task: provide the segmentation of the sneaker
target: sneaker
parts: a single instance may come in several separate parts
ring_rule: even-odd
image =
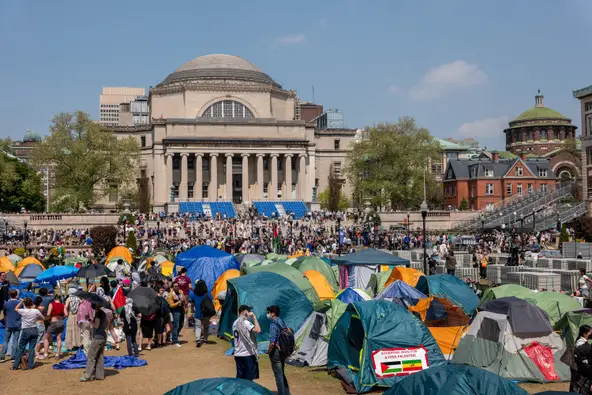
[[[182,345],[178,343],[177,343],[174,345],[178,348],[182,347]]]
[[[9,361],[5,358],[1,359],[0,358],[0,363],[5,363]]]

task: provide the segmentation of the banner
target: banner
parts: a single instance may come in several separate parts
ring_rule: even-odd
[[[371,358],[374,370],[377,378],[382,379],[397,376],[406,376],[423,370],[429,368],[427,350],[422,347],[411,347],[409,348],[394,348],[377,350],[373,352]]]

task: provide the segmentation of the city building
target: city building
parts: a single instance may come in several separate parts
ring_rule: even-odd
[[[297,200],[309,203],[316,200],[316,192],[326,189],[330,170],[341,176],[346,191],[348,186],[341,173],[347,153],[356,133],[356,129],[317,129],[316,122],[305,121],[309,116],[306,103],[299,103],[295,91],[286,89],[258,67],[239,57],[228,55],[205,55],[187,62],[150,90],[148,103],[152,116],[149,125],[121,126],[112,128],[120,136],[135,136],[140,143],[139,179],[149,178],[151,200],[154,212],[178,209],[178,203],[188,201],[203,202],[221,201],[241,203],[269,200]]]
[[[448,161],[456,159],[467,159],[469,154],[469,149],[453,142],[446,140],[435,138],[440,145],[441,149],[440,154],[440,161],[430,161],[430,165],[432,173],[434,177],[437,182],[442,182]]]
[[[121,87],[103,87],[100,97],[100,116],[99,123],[105,126],[119,126],[119,119],[120,105],[123,103],[129,103],[137,99],[137,97],[146,95],[145,88]]]
[[[31,156],[33,151],[42,141],[41,137],[38,133],[28,130],[23,136],[22,140],[17,140],[13,141],[10,148],[13,155],[24,162],[28,162]]]
[[[121,103],[119,110],[119,126],[125,126],[146,125],[150,123],[149,114],[150,114],[150,110],[147,96],[141,96],[128,103]]]
[[[582,147],[581,151],[582,175],[582,190],[584,199],[590,202],[592,199],[592,85],[591,85],[584,88],[573,91],[574,98],[580,100],[581,124],[582,125],[581,140]]]
[[[500,159],[497,151],[492,151],[490,158],[448,160],[445,178],[443,182],[445,207],[452,209],[459,209],[464,199],[467,203],[467,210],[478,210],[492,208],[494,204],[516,195],[521,196],[537,190],[546,191],[554,188],[557,182],[557,178],[553,172],[548,158],[528,158],[524,152],[512,159]]]
[[[296,119],[300,119],[309,122],[321,115],[323,112],[323,105],[317,104],[310,102],[299,102],[297,108]]]

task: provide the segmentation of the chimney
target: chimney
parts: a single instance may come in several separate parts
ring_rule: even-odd
[[[520,152],[519,156],[522,161],[525,161],[526,159],[526,153],[524,152]]]
[[[497,162],[499,159],[499,155],[497,150],[495,150],[491,152],[492,156],[492,158],[493,162]]]

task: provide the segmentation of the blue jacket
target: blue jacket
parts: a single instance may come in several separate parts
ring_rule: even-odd
[[[194,318],[197,319],[201,319],[203,318],[201,310],[201,305],[204,299],[207,298],[211,299],[209,293],[207,293],[201,296],[197,296],[193,291],[191,299],[194,306]]]
[[[16,312],[15,307],[19,304],[19,300],[11,299],[5,303],[3,307],[4,316],[6,317],[5,325],[7,329],[21,329],[21,318],[20,313]]]

